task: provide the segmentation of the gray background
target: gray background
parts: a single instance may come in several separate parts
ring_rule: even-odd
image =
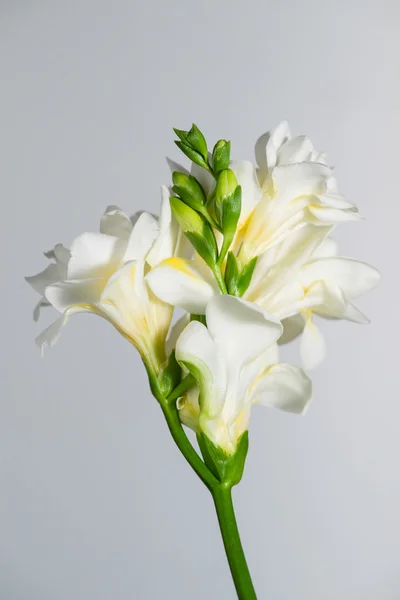
[[[40,326],[30,320],[35,297],[22,276],[35,273],[47,264],[40,253],[61,240],[67,245],[78,232],[97,229],[100,214],[108,203],[119,204],[130,213],[142,208],[158,210],[160,183],[170,181],[165,155],[180,158],[173,145],[172,126],[187,128],[194,119],[211,139],[232,138],[234,157],[252,158],[255,137],[287,117],[295,133],[309,133],[319,149],[327,151],[347,198],[358,204],[367,221],[343,226],[338,233],[344,253],[375,264],[383,273],[382,285],[358,304],[373,319],[370,326],[325,322],[330,357],[314,375],[315,401],[306,419],[255,409],[251,425],[251,448],[244,480],[235,495],[243,539],[260,600],[394,600],[400,598],[399,351],[399,81],[398,74],[400,13],[398,1],[266,1],[224,2],[85,0],[64,2],[3,0],[0,4],[1,93],[0,97],[1,297],[0,534],[0,600],[95,600],[235,598],[209,496],[175,449],[158,408],[149,393],[144,371],[135,351],[102,320],[82,315],[72,319],[57,346],[41,360],[32,340],[55,315],[48,311]]]

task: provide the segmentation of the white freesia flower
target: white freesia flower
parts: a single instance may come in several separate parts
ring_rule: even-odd
[[[371,290],[379,282],[379,274],[373,267],[355,260],[331,255],[337,251],[334,242],[326,237],[331,231],[331,226],[317,226],[307,223],[295,230],[278,244],[273,245],[258,258],[251,282],[243,298],[254,303],[284,322],[285,329],[282,342],[291,340],[303,333],[300,352],[304,366],[309,369],[316,367],[325,355],[325,345],[322,335],[312,319],[313,314],[324,317],[343,319],[364,323],[369,322],[352,303],[353,299]],[[196,260],[167,259],[150,272],[147,277],[150,287],[161,300],[197,314],[205,314],[208,303],[212,297],[221,295],[210,270],[204,265],[199,270]]]
[[[161,214],[159,221],[147,213],[142,213],[134,225],[130,218],[117,207],[108,207],[101,221],[100,233],[84,233],[74,240],[69,251],[58,244],[47,256],[56,260],[42,272],[26,279],[43,297],[39,305],[50,304],[60,312],[61,316],[37,338],[36,343],[42,349],[53,345],[59,337],[62,329],[72,314],[86,312],[98,314],[113,324],[121,334],[137,347],[149,367],[157,371],[165,358],[165,342],[172,315],[172,307],[162,302],[149,290],[144,278],[147,272],[160,261],[181,252],[182,233],[172,216],[169,201],[169,190],[163,186]]]
[[[283,122],[269,134],[264,152],[258,147],[259,170],[256,170],[249,161],[233,161],[230,168],[235,172],[238,182],[242,187],[242,213],[234,248],[243,262],[262,253],[273,244],[278,243],[295,228],[307,222],[322,226],[360,218],[357,209],[343,198],[339,192],[332,168],[327,165],[324,155],[317,153],[309,139],[305,136],[292,137],[287,123]]]
[[[208,303],[206,311],[207,327],[198,321],[190,322],[179,337],[176,346],[176,359],[191,372],[198,383],[199,391],[193,390],[180,400],[179,406],[182,421],[191,428],[204,432],[209,439],[228,454],[235,452],[239,438],[248,428],[251,406],[258,403],[268,407],[273,407],[296,413],[302,413],[311,398],[311,382],[301,369],[293,365],[278,363],[278,347],[276,343],[283,331],[279,321],[253,304],[231,296],[216,296]]]

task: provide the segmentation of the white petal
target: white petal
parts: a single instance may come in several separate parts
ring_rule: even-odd
[[[33,315],[33,317],[34,321],[38,321],[40,317],[41,308],[51,306],[51,305],[45,298],[41,298],[34,308]]]
[[[83,279],[101,277],[109,277],[117,269],[122,258],[126,243],[116,237],[100,233],[84,233],[73,241],[71,248],[71,257],[68,266],[68,279]]]
[[[329,237],[326,237],[319,245],[313,253],[312,258],[313,260],[321,258],[325,258],[335,256],[337,256],[339,251],[338,245],[336,241]]]
[[[354,305],[350,303],[346,306],[346,310],[342,318],[351,321],[361,324],[369,324],[370,322],[369,318],[365,315]]]
[[[282,321],[283,329],[283,333],[278,342],[280,345],[288,343],[292,341],[298,337],[303,331],[305,326],[304,314],[300,313],[287,318]]]
[[[312,396],[312,382],[302,369],[294,365],[281,363],[273,366],[260,378],[255,387],[254,392],[254,396],[255,402],[267,407],[276,408],[290,412],[300,414],[304,412],[310,401]]]
[[[316,223],[319,221],[324,224],[329,223],[337,223],[349,221],[357,221],[361,219],[360,214],[355,210],[350,209],[346,210],[328,207],[320,205],[313,204],[308,207],[310,215],[310,222]]]
[[[53,249],[44,253],[46,257],[50,259],[54,259],[60,267],[64,267],[66,270],[70,257],[70,250],[66,248],[60,243],[55,245]],[[63,271],[60,269],[62,273]],[[65,278],[66,274],[65,276],[62,278]]]
[[[25,277],[26,282],[38,293],[43,296],[47,286],[58,281],[62,278],[60,272],[58,265],[52,263],[46,267],[43,271],[33,276]]]
[[[288,122],[283,120],[270,134],[266,147],[267,166],[270,171],[276,166],[277,158],[277,153],[280,148],[284,142],[290,139],[291,135]]]
[[[180,229],[178,224],[173,217],[170,205],[170,190],[165,186],[161,186],[161,193],[162,197],[159,224],[159,234],[146,258],[147,261],[150,266],[155,266],[164,260],[173,256],[175,253],[178,237],[180,233]]]
[[[249,215],[261,199],[263,193],[258,181],[255,169],[252,163],[248,161],[232,161],[230,164],[230,169],[234,172],[238,182],[242,189],[242,202],[239,223],[239,228],[243,225]]]
[[[195,177],[201,185],[207,196],[209,196],[215,186],[215,181],[213,176],[207,171],[203,168],[196,164],[192,163],[191,170],[191,175]],[[184,171],[184,169],[181,170]]]
[[[142,260],[149,251],[153,244],[159,234],[159,224],[153,216],[147,212],[143,212],[134,225],[128,241],[122,262],[125,263],[134,260]]]
[[[96,278],[94,279],[68,280],[63,282],[58,282],[47,287],[45,291],[45,298],[60,312],[64,312],[72,307],[80,307],[87,310],[93,307],[99,300],[108,279]]]
[[[234,365],[236,371],[268,349],[269,346],[278,340],[282,332],[282,325],[275,317],[260,309],[257,305],[235,297],[222,294],[211,299],[206,310],[207,326],[213,338],[230,365]]]
[[[177,341],[180,335],[189,323],[190,319],[190,315],[186,313],[180,317],[172,326],[166,341],[166,353],[168,357],[176,346]]]
[[[205,314],[205,309],[208,302],[215,294],[219,294],[217,286],[214,280],[211,276],[207,280],[194,262],[179,258],[172,258],[164,261],[147,274],[146,279],[150,287],[156,296],[166,303],[182,308],[187,311],[194,314]]]
[[[312,195],[316,195],[323,192],[326,186],[326,182],[331,175],[331,169],[325,165],[317,163],[305,162],[290,165],[279,166],[274,169],[272,174],[277,202],[278,201],[285,203],[301,196]]]
[[[117,206],[108,206],[104,214],[101,219],[100,226],[100,232],[108,235],[117,237],[126,240],[129,238],[133,225],[131,219]]]
[[[60,336],[63,328],[68,320],[68,314],[63,314],[36,338],[35,342],[41,351],[42,356],[46,348],[51,347],[56,343]]]
[[[297,136],[283,143],[278,153],[278,165],[287,165],[306,161],[310,159],[313,148],[311,140],[305,136]]]
[[[312,318],[309,317],[306,322],[301,339],[300,346],[300,353],[305,370],[311,370],[317,367],[323,360],[326,354],[326,343],[319,329],[313,322]]]
[[[326,193],[318,195],[319,203],[323,206],[339,209],[350,209],[357,212],[356,207],[352,204],[344,199],[344,198],[341,194],[330,192],[332,193]]]
[[[323,281],[318,281],[311,286],[305,294],[304,303],[304,307],[308,308],[312,308],[313,312],[322,316],[342,318],[346,311],[348,300],[340,287],[331,283],[328,284]]]
[[[347,297],[351,299],[359,296],[374,288],[378,283],[380,279],[380,274],[376,269],[365,263],[353,259],[338,257],[329,257],[315,260],[304,266],[300,273],[300,279],[303,286],[307,288],[311,286],[314,281],[323,280],[330,284],[341,287]]]
[[[187,326],[179,337],[176,346],[176,357],[178,361],[182,363],[192,372],[198,383],[200,390],[200,404],[203,412],[203,409],[210,419],[216,416],[222,411],[227,381],[227,375],[225,365],[216,345],[213,340],[208,330],[204,325],[197,321],[192,321]]]

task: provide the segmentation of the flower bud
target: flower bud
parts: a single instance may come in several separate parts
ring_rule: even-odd
[[[173,128],[180,141],[175,142],[180,149],[194,162],[208,169],[208,153],[207,144],[204,136],[194,123],[191,128],[188,132],[183,130]]]
[[[215,194],[215,199],[216,205],[220,207],[225,199],[230,196],[234,193],[238,185],[235,175],[231,169],[225,169],[219,174],[216,187]]]
[[[223,140],[219,140],[215,145],[213,151],[212,157],[214,174],[217,176],[220,172],[228,169],[230,160],[230,149],[231,145],[229,141]]]
[[[198,253],[211,268],[215,264],[217,259],[218,249],[214,234],[211,227],[208,222],[193,209],[178,198],[172,197],[170,200],[171,208],[174,216],[182,228],[184,233]]]
[[[206,201],[206,196],[202,187],[195,177],[179,172],[174,172],[172,176],[173,182],[174,184],[172,189],[184,202],[195,210],[202,211],[204,204]]]

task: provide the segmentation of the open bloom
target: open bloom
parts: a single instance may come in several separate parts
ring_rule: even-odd
[[[215,296],[208,304],[206,311],[207,327],[198,321],[190,322],[179,337],[176,346],[176,359],[193,374],[198,384],[199,391],[193,389],[178,404],[182,421],[197,431],[202,431],[217,446],[221,448],[228,454],[234,453],[241,435],[248,429],[251,406],[256,403],[269,407],[273,407],[296,413],[302,413],[311,398],[311,382],[302,370],[294,365],[279,363],[277,342],[283,330],[279,321],[253,304],[231,296]]]
[[[61,313],[60,317],[37,338],[36,343],[42,349],[53,345],[59,337],[62,329],[71,315],[81,312],[90,312],[102,316],[114,325],[140,352],[148,366],[157,372],[165,357],[165,341],[172,317],[172,307],[162,302],[149,290],[144,278],[147,272],[160,261],[182,250],[182,235],[171,214],[168,188],[162,188],[162,203],[160,221],[148,213],[142,213],[135,223],[117,207],[109,207],[101,219],[100,233],[84,233],[73,241],[70,251],[58,244],[47,256],[56,260],[42,272],[26,280],[43,297],[38,305],[51,305]],[[35,310],[38,316],[38,306]]]
[[[259,165],[257,171],[249,161],[233,161],[230,168],[235,172],[238,182],[242,188],[242,211],[239,230],[235,242],[235,249],[242,262],[246,262],[253,257],[259,255],[272,245],[279,242],[294,229],[306,222],[318,225],[332,225],[343,221],[356,220],[360,218],[356,207],[344,199],[339,192],[332,168],[327,165],[324,155],[316,152],[310,139],[305,136],[292,137],[287,122],[282,122],[272,131],[268,133],[266,145],[262,149],[259,141],[257,153]]]
[[[270,247],[258,258],[251,282],[243,297],[283,321],[285,327],[282,342],[292,340],[303,332],[300,351],[304,366],[309,369],[316,367],[325,356],[325,346],[322,335],[312,319],[313,314],[324,317],[349,320],[359,323],[369,322],[352,303],[353,299],[372,289],[379,282],[379,274],[373,267],[353,259],[335,256],[336,246],[328,237],[332,226],[319,226],[305,223],[277,244]],[[191,260],[174,258],[165,260],[149,273],[147,277],[150,287],[161,300],[197,314],[205,314],[210,298],[221,295],[210,270],[197,259]]]

